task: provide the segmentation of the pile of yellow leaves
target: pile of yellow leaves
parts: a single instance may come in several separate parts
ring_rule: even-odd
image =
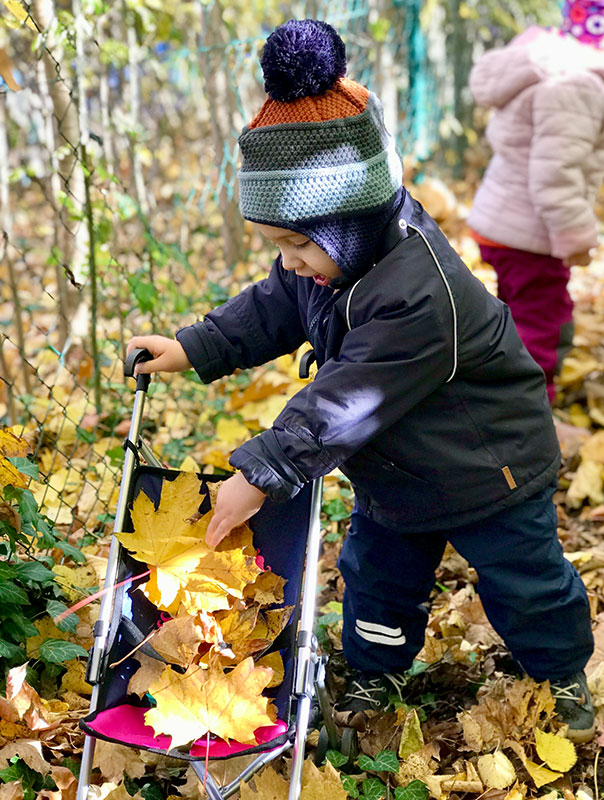
[[[164,480],[158,508],[142,491],[134,501],[131,514],[133,533],[117,533],[117,538],[135,559],[147,565],[151,574],[139,590],[169,619],[148,635],[146,640],[169,664],[136,652],[135,656],[141,665],[130,681],[129,692],[153,697],[156,705],[145,713],[145,721],[159,734],[170,736],[173,748],[210,734],[245,744],[256,743],[254,732],[261,727],[271,725],[275,719],[275,708],[262,693],[267,687],[277,685],[283,680],[283,663],[277,652],[258,659],[288,623],[292,607],[265,608],[283,603],[284,579],[261,566],[262,561],[252,543],[252,532],[246,524],[236,529],[214,549],[205,543],[205,535],[213,510],[200,516],[199,509],[202,500],[200,479],[192,472],[182,472],[174,481]]]

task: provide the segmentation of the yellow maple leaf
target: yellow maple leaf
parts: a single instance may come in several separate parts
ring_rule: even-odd
[[[554,772],[541,765],[539,765],[528,759],[523,763],[527,771],[533,780],[537,788],[554,781],[563,776],[564,773]]]
[[[328,797],[332,800],[347,800],[348,794],[342,784],[339,773],[328,761],[323,768],[319,768],[308,758],[304,764],[300,800],[323,800]],[[267,767],[254,777],[255,792],[248,783],[241,783],[241,800],[287,800],[289,793],[290,784],[271,767]]]
[[[575,747],[572,741],[564,737],[549,733],[536,728],[535,737],[537,754],[552,769],[563,773],[568,771],[577,762],[577,755]]]
[[[186,667],[190,665],[197,652],[199,644],[204,641],[204,636],[200,626],[196,624],[195,618],[189,615],[181,615],[164,623],[155,635],[151,643],[154,649],[168,661]]]
[[[274,718],[269,715],[269,700],[261,694],[272,678],[272,669],[255,666],[252,658],[247,658],[226,675],[218,665],[212,664],[208,670],[191,666],[183,676],[167,667],[159,680],[151,684],[149,691],[158,705],[145,713],[145,722],[152,726],[156,734],[163,734],[171,737],[171,747],[177,747],[199,738],[210,732],[228,741],[232,739],[242,743],[255,743],[254,731],[258,728],[272,724]]]
[[[18,437],[7,427],[0,428],[0,456],[7,457],[19,456],[20,457],[25,457],[31,448],[25,440]]]
[[[228,550],[211,548],[205,542],[205,535],[212,512],[199,517],[198,509],[201,501],[199,480],[194,473],[182,473],[173,481],[163,481],[159,506],[156,510],[153,502],[142,492],[134,502],[131,514],[134,533],[116,533],[117,538],[132,554],[134,558],[147,564],[152,573],[144,589],[146,596],[159,608],[173,614],[183,605],[190,614],[200,610],[210,611],[228,607],[228,596],[241,597],[246,584],[255,581],[262,570],[255,563],[255,549],[250,556],[240,549]]]
[[[285,673],[285,669],[282,657],[280,653],[277,651],[264,656],[256,661],[256,665],[262,667],[269,667],[273,672],[273,676],[267,688],[273,688],[279,686],[283,681]]]
[[[15,436],[8,428],[4,427],[0,429],[0,486],[12,485],[17,488],[26,488],[28,480],[14,465],[10,463],[7,459],[11,457],[25,457],[31,448],[25,440]]]
[[[289,782],[274,770],[271,766],[267,766],[261,772],[254,776],[255,792],[249,783],[242,783],[240,789],[240,794],[241,800],[287,800],[289,792]]]
[[[224,446],[232,450],[250,437],[250,433],[247,427],[236,419],[232,418],[221,417],[218,421],[216,427],[216,435],[214,441],[218,447]]]
[[[255,582],[247,586],[244,592],[244,596],[252,599],[260,605],[270,605],[283,602],[284,596],[284,587],[287,582],[287,580],[273,572],[267,570],[259,575]]]
[[[220,627],[222,638],[229,646],[236,660],[240,660],[249,655],[253,655],[266,650],[284,628],[289,620],[293,610],[293,606],[261,611],[255,605],[243,610],[231,609],[227,612],[220,612],[215,615],[216,621]]]

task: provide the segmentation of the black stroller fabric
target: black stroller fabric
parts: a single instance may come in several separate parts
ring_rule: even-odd
[[[150,707],[149,701],[127,693],[128,683],[140,665],[133,654],[126,658],[140,642],[167,618],[136,587],[147,579],[143,578],[116,589],[114,610],[101,673],[99,700],[96,711],[80,722],[83,731],[92,736],[189,760],[222,758],[272,749],[284,742],[291,733],[290,714],[290,699],[294,672],[295,638],[309,524],[311,487],[307,486],[294,499],[282,504],[274,504],[267,500],[260,511],[250,521],[254,546],[263,558],[265,567],[286,579],[283,606],[294,606],[295,610],[286,627],[266,652],[279,650],[284,661],[285,677],[280,686],[264,692],[277,707],[278,723],[270,729],[260,729],[257,733],[258,745],[251,747],[204,737],[188,749],[168,749],[169,737],[153,737],[153,731],[142,722],[145,709]],[[133,476],[129,507],[142,490],[158,507],[163,480],[173,480],[179,475],[178,471],[144,466],[137,469]],[[117,583],[140,574],[142,565],[121,549]],[[225,476],[199,475],[201,481],[200,510],[204,514],[210,507],[208,483],[224,480]],[[152,641],[139,649],[148,656],[165,660],[152,650]],[[133,531],[129,515],[124,526],[126,531]]]

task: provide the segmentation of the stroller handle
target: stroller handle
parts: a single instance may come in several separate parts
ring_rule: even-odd
[[[128,354],[124,363],[124,377],[134,377],[134,368],[139,363],[152,360],[153,356],[149,350],[142,348],[135,348]],[[141,374],[136,377],[136,390],[147,391],[150,381],[150,374]]]

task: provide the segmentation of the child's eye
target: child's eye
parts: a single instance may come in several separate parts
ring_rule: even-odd
[[[298,244],[294,244],[295,249],[300,249],[308,245],[310,241],[311,240],[307,240],[302,243]]]

